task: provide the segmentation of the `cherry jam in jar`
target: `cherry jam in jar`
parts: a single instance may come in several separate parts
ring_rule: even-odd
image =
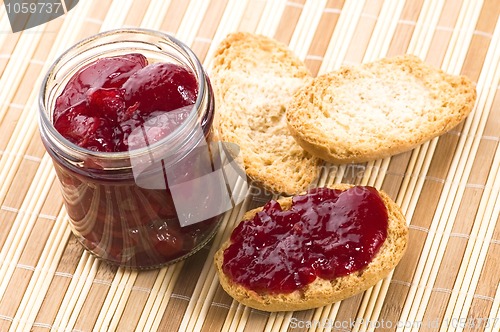
[[[214,111],[213,95],[209,80],[195,54],[181,42],[171,36],[156,31],[141,29],[121,29],[101,33],[81,41],[62,54],[49,69],[41,88],[39,117],[41,138],[53,162],[60,184],[72,231],[85,248],[98,257],[120,266],[136,268],[156,268],[182,259],[202,248],[215,234],[226,199],[217,195],[227,187],[223,180],[214,171],[220,164],[220,156],[214,142],[212,126]],[[176,86],[165,87],[163,82],[168,81]]]

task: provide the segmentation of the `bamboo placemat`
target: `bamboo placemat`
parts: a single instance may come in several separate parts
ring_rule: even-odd
[[[497,224],[500,212],[500,92],[500,2],[496,0],[220,0],[81,0],[75,8],[60,18],[21,33],[12,34],[3,5],[0,15],[0,331],[48,330],[89,331],[111,330],[126,331],[278,331],[457,330],[498,331],[500,327],[500,228]],[[409,250],[393,274],[368,291],[338,303],[314,310],[273,314],[253,310],[235,303],[220,287],[212,264],[213,253],[245,210],[264,203],[250,195],[241,206],[227,213],[216,237],[205,249],[184,261],[162,269],[141,272],[111,267],[85,252],[70,234],[55,173],[39,138],[37,123],[37,96],[42,77],[57,56],[76,41],[100,31],[138,25],[171,33],[188,44],[209,68],[214,47],[227,33],[240,30],[261,33],[287,43],[306,63],[314,74],[326,72],[345,64],[354,64],[403,53],[413,53],[451,73],[468,75],[476,84],[478,97],[474,112],[458,127],[410,152],[374,162],[344,166],[329,165],[318,181],[318,185],[342,182],[369,184],[383,189],[400,204],[409,222],[410,232]]]

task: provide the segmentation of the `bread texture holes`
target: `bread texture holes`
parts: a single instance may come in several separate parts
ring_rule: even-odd
[[[251,33],[238,32],[230,34],[220,42],[216,51],[210,76],[214,91],[215,103],[217,107],[217,121],[219,126],[225,129],[221,131],[221,139],[237,144],[241,147],[243,155],[253,157],[245,159],[245,171],[250,179],[272,192],[291,194],[302,191],[315,180],[319,173],[320,159],[310,154],[298,154],[292,152],[302,148],[292,137],[287,125],[286,108],[294,93],[313,78],[304,63],[283,44],[271,38]],[[291,178],[284,179],[281,174],[294,174],[296,164],[304,165],[304,169]],[[230,68],[220,64],[231,62]],[[264,155],[268,156],[277,162],[270,162]]]
[[[425,63],[413,55],[402,55],[333,71],[320,76],[298,91],[287,108],[287,112],[294,115],[286,117],[296,140],[302,147],[315,156],[329,162],[335,163],[366,162],[405,152],[449,130],[462,121],[472,111],[476,97],[476,91],[471,81],[466,77],[448,74]]]

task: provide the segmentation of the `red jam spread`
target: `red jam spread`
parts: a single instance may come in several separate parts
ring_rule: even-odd
[[[377,253],[387,236],[388,218],[387,210],[376,189],[365,186],[356,186],[344,191],[327,188],[316,188],[293,198],[290,210],[283,210],[278,202],[272,200],[264,206],[263,210],[250,219],[242,222],[236,227],[231,236],[231,245],[224,251],[223,270],[233,281],[255,291],[270,293],[289,293],[302,288],[312,282],[318,277],[329,280],[355,272],[366,267]]]
[[[130,136],[133,131],[149,121],[154,121],[154,125],[147,134],[150,144],[164,137],[179,125],[191,109],[186,107],[194,104],[197,97],[197,81],[193,73],[184,67],[171,63],[160,62],[148,64],[148,60],[143,55],[133,53],[123,55],[98,59],[79,70],[68,82],[61,95],[57,98],[53,116],[54,127],[67,139],[86,149],[103,152],[114,152],[127,151],[138,146]],[[169,112],[179,110],[175,117],[160,116],[165,112]]]

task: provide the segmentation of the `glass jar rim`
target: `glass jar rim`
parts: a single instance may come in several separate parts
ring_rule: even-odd
[[[143,28],[121,28],[109,30],[92,35],[72,45],[60,55],[56,59],[49,68],[43,79],[40,89],[39,96],[39,117],[40,125],[42,130],[47,130],[51,137],[55,139],[77,155],[94,158],[98,160],[110,159],[117,160],[129,159],[133,156],[139,156],[148,153],[168,141],[178,137],[182,133],[186,131],[200,117],[199,112],[200,107],[206,98],[207,90],[206,85],[208,81],[202,65],[195,53],[184,43],[170,34],[155,30]],[[197,84],[198,92],[196,100],[188,116],[181,124],[165,137],[147,146],[120,152],[103,152],[90,150],[79,146],[67,139],[57,131],[48,115],[46,102],[47,84],[56,74],[56,70],[63,61],[74,52],[90,44],[96,40],[102,40],[104,42],[93,47],[98,47],[104,45],[105,39],[124,35],[145,35],[158,37],[158,41],[167,41],[185,56],[191,65],[197,80]],[[111,43],[130,42],[142,42],[139,40],[135,40],[115,39]]]

